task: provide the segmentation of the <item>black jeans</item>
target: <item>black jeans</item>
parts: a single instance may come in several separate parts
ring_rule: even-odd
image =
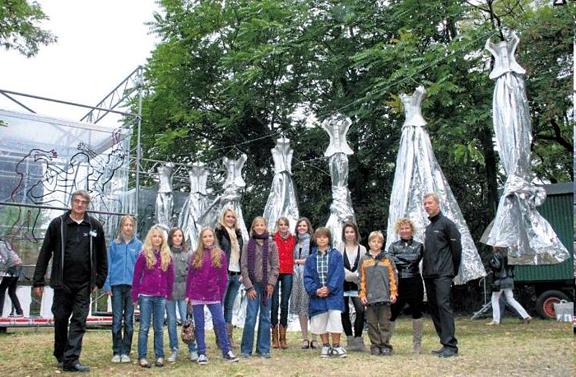
[[[391,305],[391,321],[395,321],[406,304],[410,306],[412,315],[412,319],[420,319],[422,316],[423,298],[424,286],[423,288],[422,278],[419,276],[408,278],[398,278],[398,294],[397,301]]]
[[[348,336],[361,337],[363,331],[365,320],[365,312],[364,307],[358,297],[344,297],[344,310],[341,315],[343,329],[347,337]],[[352,333],[352,326],[350,318],[349,299],[351,299],[355,309],[354,333]]]
[[[271,322],[272,326],[278,326],[278,311],[280,308],[280,325],[287,327],[289,300],[291,295],[293,278],[292,274],[279,274],[278,280],[273,292],[271,306]]]
[[[63,362],[64,366],[72,366],[79,361],[82,345],[82,341],[86,328],[86,320],[89,312],[90,296],[90,284],[88,283],[78,287],[59,289],[55,289],[52,310],[54,317],[54,355],[57,360]]]
[[[451,303],[451,294],[452,278],[448,276],[442,276],[433,278],[425,278],[425,283],[429,307],[434,326],[441,343],[445,347],[457,351],[457,340],[455,337],[455,328],[453,311]]]
[[[6,290],[8,290],[8,294],[15,310],[17,315],[22,315],[23,311],[17,296],[16,291],[19,278],[18,276],[4,276],[0,285],[0,317],[3,316],[3,310]]]

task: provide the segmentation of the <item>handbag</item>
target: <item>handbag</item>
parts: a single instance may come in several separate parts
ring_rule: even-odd
[[[556,316],[557,321],[568,322],[572,322],[574,314],[574,302],[567,302],[566,300],[562,300],[558,303],[554,303],[553,305]]]
[[[190,310],[191,305],[189,303],[187,307],[187,312],[186,319],[182,322],[181,337],[182,341],[186,344],[192,344],[195,340],[195,327]]]

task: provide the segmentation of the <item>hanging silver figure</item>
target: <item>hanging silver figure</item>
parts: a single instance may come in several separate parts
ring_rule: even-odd
[[[267,221],[268,225],[268,229],[270,233],[274,232],[277,220],[283,216],[288,218],[290,225],[290,229],[295,229],[296,223],[299,217],[299,213],[296,192],[292,178],[291,166],[292,160],[293,150],[290,146],[290,140],[283,137],[276,140],[276,147],[271,149],[274,165],[274,175],[270,192],[267,202],[264,209],[263,216]]]
[[[424,194],[434,192],[439,196],[441,209],[445,216],[454,222],[461,234],[462,256],[458,274],[454,279],[455,284],[462,284],[486,275],[481,259],[457,202],[441,169],[435,157],[429,137],[425,127],[427,123],[421,114],[421,105],[426,93],[424,86],[419,86],[412,95],[401,94],[400,98],[404,108],[405,116],[396,163],[395,173],[390,201],[386,242],[386,249],[399,238],[394,228],[396,220],[403,217],[409,217],[416,225],[415,240],[423,242],[424,231],[429,222],[428,217],[422,205]]]
[[[172,175],[174,164],[170,162],[165,164],[158,166],[157,170],[159,179],[159,186],[156,199],[156,219],[157,223],[163,226],[168,231],[172,226],[173,197],[172,182]]]
[[[249,237],[243,216],[241,206],[241,191],[247,185],[242,177],[242,170],[247,159],[246,154],[243,154],[236,160],[223,157],[223,164],[226,171],[226,178],[223,187],[223,193],[214,200],[198,220],[201,226],[207,226],[214,227],[216,224],[220,215],[225,208],[231,208],[237,213],[237,222],[242,234],[243,239],[247,242]]]
[[[348,144],[346,139],[348,131],[352,122],[349,118],[340,114],[336,114],[322,122],[322,127],[328,134],[330,138],[330,143],[323,156],[329,157],[329,166],[332,184],[331,188],[332,192],[332,203],[330,207],[330,216],[325,226],[331,231],[333,239],[340,239],[342,232],[343,225],[348,222],[357,223],[352,205],[350,192],[348,188],[348,175],[349,171],[348,162],[348,156],[354,153]]]
[[[180,214],[178,222],[179,226],[183,231],[186,242],[193,248],[197,245],[199,232],[202,230],[198,220],[204,212],[208,206],[207,185],[208,172],[204,163],[198,162],[193,164],[188,172],[190,181],[190,194],[186,201]]]
[[[499,203],[495,218],[482,237],[481,241],[492,246],[508,248],[508,259],[510,264],[536,265],[560,263],[569,258],[569,253],[547,221],[539,213],[536,208],[544,202],[546,194],[543,188],[534,185],[531,167],[531,122],[524,82],[525,71],[515,60],[515,52],[520,39],[513,32],[508,40],[496,44],[487,39],[485,47],[494,57],[494,66],[489,76],[495,83],[493,95],[493,121],[497,147],[501,162],[507,177]]]

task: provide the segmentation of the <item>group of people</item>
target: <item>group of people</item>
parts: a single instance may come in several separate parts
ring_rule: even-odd
[[[86,212],[91,197],[84,190],[72,194],[71,209],[50,223],[39,255],[33,281],[35,295],[41,296],[48,264],[52,260],[50,284],[54,290],[53,310],[55,327],[54,355],[63,371],[88,372],[89,368],[79,362],[83,334],[85,330],[90,293],[100,287],[111,297],[113,314],[112,337],[113,363],[130,362],[134,308],[137,303],[140,309],[140,325],[138,337],[138,365],[149,368],[147,344],[149,329],[153,326],[155,366],[164,366],[163,326],[166,319],[171,352],[166,361],[175,363],[179,354],[177,312],[181,320],[193,318],[195,326],[195,341],[187,344],[189,359],[202,364],[208,363],[205,335],[205,306],[210,311],[217,343],[225,361],[237,362],[232,322],[235,302],[241,286],[245,288],[246,310],[239,355],[249,359],[253,354],[268,359],[272,349],[288,349],[286,335],[289,313],[298,315],[304,349],[320,349],[320,357],[347,357],[347,349],[364,350],[362,331],[367,324],[371,355],[392,355],[391,340],[397,318],[406,304],[410,305],[413,325],[413,353],[421,352],[422,327],[422,305],[425,283],[431,316],[442,347],[433,352],[444,358],[458,354],[450,296],[453,277],[457,274],[461,256],[460,235],[454,224],[441,213],[437,194],[425,194],[424,207],[430,219],[424,244],[413,239],[415,228],[411,219],[401,219],[395,224],[399,239],[384,251],[384,235],[379,231],[370,232],[368,239],[368,250],[360,244],[359,230],[354,223],[346,223],[340,236],[323,227],[314,230],[308,218],[299,218],[293,235],[286,217],[278,219],[274,235],[268,234],[268,225],[264,217],[256,217],[251,224],[249,241],[243,241],[234,210],[225,208],[214,230],[208,227],[201,230],[198,243],[192,251],[188,250],[182,229],[174,228],[167,232],[161,226],[153,226],[148,232],[143,243],[136,238],[136,222],[130,215],[121,218],[118,235],[106,250],[102,226]],[[341,335],[344,331],[348,346],[343,348]],[[350,311],[354,307],[353,324]],[[422,260],[422,274],[419,265]]]

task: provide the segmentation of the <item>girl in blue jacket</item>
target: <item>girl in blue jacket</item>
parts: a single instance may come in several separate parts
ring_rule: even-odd
[[[344,308],[344,298],[343,294],[344,272],[342,254],[331,246],[331,234],[328,228],[320,227],[314,233],[314,240],[317,246],[312,249],[312,253],[306,258],[304,269],[304,285],[309,297],[309,303],[310,329],[312,333],[320,335],[323,344],[321,353],[321,357],[346,357],[346,351],[340,344],[340,339],[343,329],[341,319],[341,314]],[[332,346],[330,346],[330,335],[332,339]]]
[[[117,237],[110,245],[108,249],[108,274],[103,289],[106,294],[111,297],[113,317],[112,328],[113,352],[112,363],[130,363],[130,355],[133,333],[133,318],[134,308],[131,299],[131,292],[135,262],[142,247],[142,242],[135,237],[136,225],[135,219],[130,214],[120,218],[120,229]]]

